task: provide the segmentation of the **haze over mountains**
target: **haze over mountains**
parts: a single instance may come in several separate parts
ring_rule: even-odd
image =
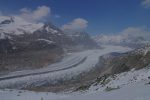
[[[136,27],[130,27],[122,31],[117,34],[106,34],[108,35],[104,34],[96,35],[92,37],[97,43],[103,45],[101,44],[108,45],[120,45],[133,47],[135,48],[143,46],[149,42],[150,41],[149,38],[150,36],[149,31],[146,30],[146,28]]]

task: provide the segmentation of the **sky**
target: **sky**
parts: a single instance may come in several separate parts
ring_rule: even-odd
[[[118,34],[127,29],[132,28],[137,28],[141,29],[145,31],[149,30],[150,24],[150,0],[0,0],[0,15],[8,15],[12,14],[21,16],[26,19],[32,21],[30,20],[39,21],[48,21],[52,22],[56,25],[63,29],[81,29],[86,31],[91,34]]]

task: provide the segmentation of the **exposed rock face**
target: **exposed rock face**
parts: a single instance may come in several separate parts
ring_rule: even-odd
[[[52,41],[56,43],[56,45],[59,45],[61,47],[66,48],[73,44],[74,44],[72,40],[65,34],[64,33],[63,31],[62,31],[58,28],[52,24],[51,23],[47,23],[49,24],[45,24],[41,29],[39,29],[32,34],[33,37],[36,38],[40,38],[38,37],[42,38]]]
[[[123,54],[119,54],[115,55],[111,54],[108,56],[110,56],[109,58],[102,56],[104,57],[100,57],[100,63],[103,64],[99,66],[103,66],[102,71],[100,71],[104,74],[115,74],[120,73],[126,71],[128,71],[134,68],[135,69],[140,69],[146,67],[150,64],[150,46],[145,46],[145,47],[138,49],[134,50],[134,51]]]
[[[15,37],[18,39],[14,39],[13,37],[13,40],[5,39],[0,40],[0,57],[1,55],[0,62],[0,69],[2,66],[4,70],[5,68],[5,71],[19,70],[26,69],[38,68],[43,67],[55,62],[61,58],[63,54],[63,49],[57,45],[53,42],[49,40],[43,39],[37,39],[30,41],[21,39],[20,42],[18,37]],[[1,71],[3,71],[2,69]]]
[[[8,53],[12,53],[13,52],[13,48],[11,43],[9,39],[1,39],[0,42],[0,54],[4,54],[3,55]]]

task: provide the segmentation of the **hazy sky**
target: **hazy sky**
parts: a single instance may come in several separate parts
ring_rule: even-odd
[[[131,27],[150,27],[150,0],[0,0],[0,14],[16,14],[28,17],[32,16],[34,20],[44,18],[63,28],[81,28],[92,34],[96,34],[103,33],[107,34],[120,32],[125,29]],[[38,18],[35,16],[39,16]]]

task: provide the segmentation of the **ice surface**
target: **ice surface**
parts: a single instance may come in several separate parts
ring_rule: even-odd
[[[99,60],[99,56],[101,56],[108,53],[113,52],[118,52],[122,53],[131,50],[131,49],[127,47],[115,46],[105,46],[105,48],[104,49],[90,50],[85,51],[77,53],[73,53],[68,56],[69,57],[64,58],[61,62],[54,64],[51,65],[46,68],[44,68],[36,70],[28,70],[16,72],[11,73],[7,75],[4,75],[0,77],[0,87],[7,87],[12,86],[19,87],[23,87],[26,85],[30,85],[34,83],[36,85],[44,84],[46,82],[54,83],[61,79],[64,80],[68,80],[84,72],[91,70],[97,64]],[[12,78],[12,80],[11,77],[15,77],[17,78]],[[23,76],[21,77],[16,77],[18,76]],[[7,80],[2,80],[5,79]],[[6,78],[11,78],[9,79]]]

